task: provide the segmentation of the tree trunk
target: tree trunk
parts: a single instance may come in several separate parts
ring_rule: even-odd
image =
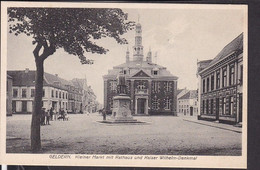
[[[37,59],[35,60],[36,64],[36,68],[35,87],[35,91],[34,106],[32,114],[31,129],[31,148],[32,152],[39,152],[41,149],[41,141],[40,124],[41,112],[42,108],[43,82],[44,68],[43,63],[44,65],[44,60]]]

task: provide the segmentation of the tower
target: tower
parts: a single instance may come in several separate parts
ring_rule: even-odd
[[[142,38],[142,30],[141,25],[139,22],[136,26],[135,33],[135,45],[133,47],[133,60],[136,61],[143,61],[143,53]]]
[[[152,62],[152,55],[151,48],[149,48],[149,52],[147,54],[146,61],[150,63]]]
[[[127,46],[126,57],[126,62],[127,64],[130,60],[129,55],[129,50]]]

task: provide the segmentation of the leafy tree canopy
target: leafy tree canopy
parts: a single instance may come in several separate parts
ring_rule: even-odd
[[[128,41],[120,36],[133,28],[135,22],[127,21],[127,14],[120,9],[100,8],[8,8],[9,21],[9,32],[16,35],[23,34],[33,37],[33,44],[36,44],[34,55],[36,59],[44,60],[50,55],[51,55],[59,48],[63,48],[68,53],[78,56],[82,64],[89,64],[94,62],[85,58],[84,52],[89,52],[103,54],[107,52],[108,50],[96,44],[93,40],[102,38],[103,37],[110,37],[115,39],[120,44],[124,44]],[[43,54],[39,56],[39,51],[43,46]]]

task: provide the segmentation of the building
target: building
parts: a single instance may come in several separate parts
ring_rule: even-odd
[[[179,108],[178,113],[184,115],[197,116],[198,114],[198,91],[196,90],[189,90],[188,92],[183,95],[179,98],[178,99],[178,104]]]
[[[9,71],[6,73],[13,78],[12,97],[12,108],[14,113],[31,113],[33,110],[34,99],[35,93],[35,79],[36,71],[32,71],[28,69],[24,70],[16,71]],[[48,73],[44,73],[43,82],[43,93],[42,104],[44,108],[49,109],[53,107],[55,111],[58,111],[62,108],[66,110],[69,110],[68,101],[69,101],[68,96],[69,92],[71,92],[68,86],[73,86],[71,82],[61,78],[57,74],[53,75]],[[81,93],[73,92],[75,94],[79,95]]]
[[[198,71],[199,91],[200,113],[199,118],[209,120],[216,120],[222,122],[233,123],[237,123],[242,122],[242,107],[243,85],[243,33],[242,33],[223,48],[217,56],[213,60],[205,62],[203,61],[198,62]]]
[[[117,77],[120,72],[124,74],[126,78],[127,91],[127,95],[131,97],[131,102],[130,109],[133,115],[156,115],[160,114],[171,115],[176,115],[177,93],[177,77],[172,75],[165,67],[156,64],[152,62],[152,53],[150,49],[145,60],[144,60],[142,40],[142,31],[141,24],[137,23],[135,30],[135,44],[133,47],[133,61],[130,60],[130,54],[128,48],[126,54],[126,62],[120,65],[112,67],[114,68],[108,71],[108,74],[103,76],[104,82],[104,107],[107,112],[111,113],[113,105],[113,96],[117,95]]]
[[[186,88],[182,89],[177,89],[177,113],[181,112],[180,111],[180,105],[178,99],[188,92],[189,90]]]
[[[12,91],[13,81],[11,76],[7,75],[7,79],[6,84],[7,82],[6,87],[6,115],[8,116],[12,116],[12,111],[13,113],[12,108]]]

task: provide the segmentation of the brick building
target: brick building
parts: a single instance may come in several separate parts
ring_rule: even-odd
[[[161,114],[172,115],[176,115],[177,93],[177,77],[172,75],[165,67],[156,64],[152,62],[152,53],[150,49],[147,55],[146,60],[144,60],[143,52],[142,37],[142,29],[140,24],[138,23],[135,30],[135,44],[133,47],[133,61],[130,60],[130,54],[128,48],[126,54],[126,62],[120,65],[112,67],[114,68],[108,71],[108,74],[103,76],[104,82],[104,107],[108,112],[112,113],[113,102],[113,98],[117,93],[117,77],[120,72],[124,74],[126,78],[127,90],[127,95],[131,97],[131,102],[130,109],[133,115],[156,115]]]
[[[242,33],[223,48],[217,56],[212,60],[202,61],[198,62],[198,67],[199,89],[200,114],[199,119],[217,120],[221,122],[236,123],[242,122],[242,107],[243,85],[243,33]]]

